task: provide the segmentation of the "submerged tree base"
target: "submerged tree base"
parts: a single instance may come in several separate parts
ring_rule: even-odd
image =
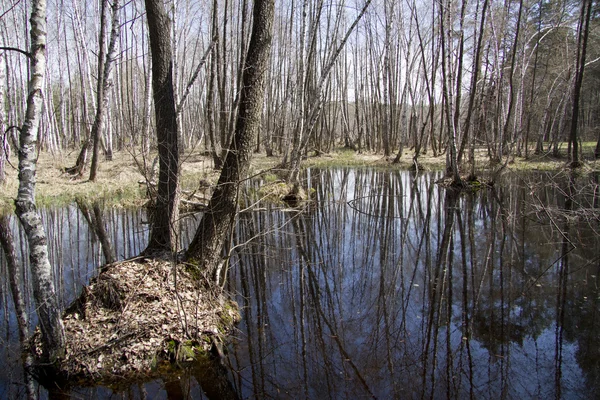
[[[452,177],[448,177],[440,179],[436,183],[442,187],[460,190],[468,190],[475,191],[480,189],[483,187],[490,187],[494,185],[494,180],[485,179],[479,178],[473,174],[468,176],[464,177],[459,181],[454,180]]]
[[[109,265],[83,291],[79,298],[68,308],[63,317],[66,336],[66,356],[53,366],[51,371],[36,371],[37,375],[51,376],[68,384],[83,386],[101,384],[113,385],[125,381],[148,379],[165,375],[164,366],[170,364],[180,365],[206,357],[213,346],[219,343],[240,319],[237,304],[230,300],[220,289],[208,289],[187,271],[185,265],[166,260],[140,258]],[[36,356],[42,355],[39,329],[32,341],[32,350]]]

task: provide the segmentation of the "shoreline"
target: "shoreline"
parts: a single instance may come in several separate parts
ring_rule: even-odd
[[[147,201],[145,179],[138,166],[139,157],[128,151],[116,152],[112,161],[104,161],[100,163],[98,178],[95,182],[90,182],[86,178],[74,179],[64,172],[64,168],[73,164],[76,155],[72,152],[55,155],[48,153],[40,153],[36,178],[36,203],[38,207],[66,205],[78,199],[89,200],[100,200],[112,207],[132,207],[141,206]],[[414,168],[413,155],[410,149],[405,151],[399,163],[393,163],[381,154],[369,153],[358,154],[354,150],[341,148],[334,152],[317,155],[310,155],[303,161],[302,168],[353,167],[365,166],[406,170]],[[214,170],[210,156],[195,153],[182,156],[181,190],[197,191],[202,184],[217,182],[219,172]],[[535,156],[525,159],[516,157],[507,166],[508,171],[543,171],[562,170],[566,168],[567,158],[554,158],[546,156]],[[16,168],[16,157],[12,156],[11,165],[6,164],[6,180],[0,195],[0,214],[13,212],[14,207],[13,203],[18,187],[18,180]],[[267,174],[280,161],[280,157],[268,157],[263,154],[256,154],[252,157],[250,176],[264,170]],[[419,167],[423,170],[443,170],[445,166],[445,154],[433,158],[429,153],[419,157]],[[483,155],[483,149],[477,155],[477,172],[489,171],[494,168]],[[580,171],[586,173],[600,170],[600,161],[588,157]]]

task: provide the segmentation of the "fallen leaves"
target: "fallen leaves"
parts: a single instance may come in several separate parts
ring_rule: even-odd
[[[63,319],[67,341],[66,355],[60,367],[67,376],[93,380],[113,379],[117,376],[124,378],[142,374],[148,374],[158,358],[167,354],[169,342],[183,343],[190,340],[208,345],[209,341],[201,340],[203,332],[219,332],[224,323],[223,315],[228,315],[231,321],[231,309],[223,305],[227,303],[225,296],[202,288],[182,266],[169,261],[149,259],[122,262],[112,266],[91,282],[80,299],[79,305],[66,313]]]

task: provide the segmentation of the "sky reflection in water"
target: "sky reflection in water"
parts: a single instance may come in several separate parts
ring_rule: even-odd
[[[598,277],[600,262],[596,184],[593,177],[560,177],[550,186],[548,176],[510,176],[493,190],[458,195],[434,184],[440,175],[369,169],[355,169],[309,170],[306,177],[313,199],[300,214],[268,204],[267,211],[241,213],[232,241],[237,246],[232,255],[229,288],[235,292],[244,317],[229,351],[230,380],[241,398],[443,398],[592,398],[599,389]],[[103,259],[99,243],[75,206],[63,209],[44,211],[60,293],[66,305],[89,279]],[[148,234],[142,211],[103,210],[104,223],[118,258],[133,256],[142,249]],[[0,398],[11,398],[20,394],[16,328],[3,267],[1,325],[2,363],[16,366],[0,374]],[[180,390],[158,381],[136,386],[118,395],[102,388],[72,391],[77,397],[174,398],[189,392],[190,398],[198,398],[199,390],[194,378],[184,373]],[[181,237],[184,244],[192,236],[196,221],[190,217]],[[258,181],[245,194],[251,197],[263,182]]]

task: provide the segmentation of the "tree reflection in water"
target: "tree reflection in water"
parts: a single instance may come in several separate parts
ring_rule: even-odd
[[[476,193],[456,193],[434,184],[440,175],[366,169],[308,170],[305,178],[314,199],[300,212],[266,204],[262,211],[242,212],[231,238],[231,269],[227,285],[236,295],[244,317],[225,362],[233,379],[226,383],[227,374],[218,368],[183,371],[180,379],[132,384],[118,395],[105,388],[73,389],[69,395],[79,398],[198,398],[204,396],[255,398],[508,398],[594,398],[600,391],[600,293],[600,244],[597,176],[583,177],[540,175],[510,176],[493,190],[483,189]],[[146,246],[147,232],[142,211],[105,209],[86,204],[42,211],[62,305],[67,305],[105,260],[134,257]],[[18,331],[4,256],[1,260],[0,364],[10,366],[0,371],[0,398],[22,398],[26,395],[20,362]],[[24,240],[11,217],[1,221],[12,230],[17,258],[25,260]],[[184,222],[181,237],[184,248],[197,223],[193,218]],[[256,187],[249,187],[245,204],[252,204]],[[30,293],[25,290],[23,297],[32,317]],[[26,267],[22,280],[26,288],[29,280]]]
[[[590,397],[598,390],[598,357],[594,345],[598,339],[598,294],[596,285],[599,263],[597,211],[593,211],[593,185],[584,178],[553,177],[554,187],[548,186],[548,177],[526,180],[513,176],[493,190],[483,189],[477,193],[461,194],[436,186],[437,174],[415,175],[405,172],[364,169],[308,171],[307,181],[314,191],[314,201],[301,213],[278,211],[243,214],[233,239],[239,243],[255,237],[246,247],[239,247],[232,258],[230,286],[239,293],[238,300],[245,308],[239,337],[230,348],[230,361],[239,391],[246,397],[305,398],[503,398]]]

